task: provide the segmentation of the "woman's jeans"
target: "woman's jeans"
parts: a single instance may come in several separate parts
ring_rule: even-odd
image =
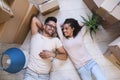
[[[49,80],[49,74],[38,74],[29,69],[28,68],[25,74],[24,80]]]
[[[93,78],[94,76],[95,80],[106,80],[107,80],[99,66],[94,60],[90,60],[87,64],[80,68],[78,70],[79,73],[81,78],[83,79],[81,80],[94,80]]]

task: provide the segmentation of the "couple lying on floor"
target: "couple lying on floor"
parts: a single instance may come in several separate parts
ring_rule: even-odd
[[[69,18],[65,20],[62,26],[59,25],[56,18],[52,16],[53,17],[48,17],[45,21],[43,26],[42,22],[36,17],[34,17],[32,18],[31,27],[31,35],[32,33],[30,48],[30,55],[27,67],[28,67],[25,74],[24,80],[50,80],[50,71],[52,67],[52,65],[55,59],[63,60],[67,60],[68,56],[68,54],[70,58],[76,69],[82,80],[93,80],[92,74],[94,76],[96,80],[106,80],[106,79],[98,64],[94,61],[89,53],[86,49],[83,41],[84,41],[83,35],[84,35],[86,27],[85,26],[81,27],[76,19],[72,18]],[[56,31],[58,34],[59,38],[55,36]]]

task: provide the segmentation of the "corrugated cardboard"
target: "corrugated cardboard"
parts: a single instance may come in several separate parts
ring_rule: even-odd
[[[120,21],[120,14],[119,16],[120,10],[120,6],[118,4],[120,1],[120,0],[106,0],[101,4],[100,9],[99,7],[96,11],[96,13],[102,17],[104,21],[105,21],[109,24],[111,25],[119,21]]]
[[[90,10],[96,12],[96,11],[100,6],[103,2],[105,0],[83,0],[87,6]]]
[[[111,42],[108,46],[113,46],[118,45],[120,48],[120,37],[118,37],[118,38]]]
[[[97,6],[99,8],[101,5],[105,0],[93,0]]]
[[[111,52],[113,52],[115,57],[120,61],[120,37],[119,37],[116,39],[108,45]]]
[[[38,13],[38,11],[36,7],[32,4],[30,4],[26,14],[24,18],[19,26],[19,29],[17,31],[17,33],[16,33],[14,42],[17,43],[23,43],[23,41],[24,41],[26,37],[28,32],[29,32],[31,21],[31,20],[33,16],[33,15],[37,15]],[[18,36],[19,36],[19,37],[18,38]]]
[[[112,17],[113,16],[120,21],[120,3],[119,5],[115,7],[113,11],[111,13]]]
[[[40,12],[44,15],[45,15],[54,11],[58,9],[59,9],[59,5],[57,0],[51,0],[43,4],[39,5]]]
[[[14,0],[4,0],[10,7],[14,2]]]
[[[11,7],[13,11],[14,15],[14,18],[13,18],[9,20],[3,24],[1,25],[0,23],[0,27],[2,27],[2,29],[0,33],[0,42],[13,43],[14,42],[15,36],[18,30],[20,25],[21,25],[22,21],[25,16],[25,15],[27,12],[29,5],[29,4],[28,0],[15,0],[12,6]]]
[[[101,4],[100,8],[101,7],[107,11],[108,12],[112,12],[115,7],[117,6],[120,1],[120,0],[106,0]]]
[[[107,59],[111,61],[116,67],[120,69],[120,61],[114,56],[113,52],[112,52],[108,49],[106,53],[104,55]]]
[[[120,69],[120,37],[118,37],[118,38],[111,42],[108,46],[109,47],[105,54],[104,55],[116,66]]]
[[[8,3],[2,0],[0,2],[0,23],[2,23],[9,20],[9,19],[13,17],[13,12],[10,6],[11,5],[6,4]]]
[[[114,46],[110,46],[109,48],[112,53],[113,51],[113,55],[120,61],[120,48],[116,45]]]
[[[0,42],[5,43],[17,43],[21,44],[24,40],[30,28],[30,24],[31,18],[32,16],[37,14],[38,12],[37,8],[32,4],[29,3],[28,0],[15,0],[14,4],[15,3],[12,7],[12,10],[13,8],[15,14],[14,18],[8,21],[1,25],[0,26],[2,30],[0,30]]]
[[[107,12],[104,8],[100,7],[100,8],[96,10],[96,13],[100,16],[101,16],[103,20],[107,22],[107,23],[111,25],[119,21],[119,13],[116,13],[120,11],[117,11],[118,9],[114,11],[113,9],[114,12],[112,13]]]
[[[120,2],[120,0],[83,0],[86,4],[90,10],[96,13],[100,16],[101,16],[104,22],[104,23],[112,25],[113,24],[119,21],[120,21],[120,14],[119,16],[120,11],[120,7],[118,6]]]
[[[35,0],[39,3],[37,4],[42,4],[50,0]]]

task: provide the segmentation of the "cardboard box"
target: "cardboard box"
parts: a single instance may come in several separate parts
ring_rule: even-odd
[[[15,36],[20,24],[21,24],[22,21],[29,7],[29,3],[28,0],[15,0],[13,5],[11,7],[13,11],[14,15],[15,16],[11,19],[7,21],[2,25],[0,25],[0,27],[3,27],[1,32],[0,33],[0,42],[5,43],[3,42],[8,43],[14,43]]]
[[[39,5],[40,13],[41,11],[42,15],[45,15],[54,11],[58,9],[59,9],[59,5],[57,0],[51,0],[43,4]]]
[[[36,7],[32,4],[30,4],[26,14],[24,18],[19,26],[19,28],[16,33],[14,42],[17,43],[23,43],[23,42],[25,39],[30,29],[31,24],[30,26],[31,22],[33,16],[38,14],[38,11]],[[19,36],[19,37],[18,38],[18,36]]]
[[[104,55],[106,56],[104,57],[106,57],[116,66],[120,69],[120,37],[119,37],[116,39],[108,45],[109,48],[108,49]]]
[[[104,21],[111,25],[119,21],[115,16],[108,12],[104,9],[101,7],[100,8],[96,10],[96,13],[100,16],[101,16]]]
[[[14,2],[14,0],[4,0],[10,7]]]
[[[35,0],[39,3],[37,4],[42,4],[50,0]]]
[[[120,61],[115,57],[113,52],[112,52],[108,49],[106,53],[104,55],[107,59],[111,61],[116,67],[120,69]]]
[[[116,19],[120,21],[120,3],[119,5],[115,7],[113,11],[112,10],[111,15],[115,17]]]
[[[13,9],[14,13],[14,18],[11,19],[3,24],[0,24],[0,30],[1,28],[0,33],[0,42],[3,43],[17,43],[21,44],[24,40],[26,36],[28,31],[29,31],[30,27],[30,23],[31,19],[32,16],[37,14],[38,12],[38,11],[34,5],[29,3],[29,1],[27,0],[15,0],[14,4],[10,7]]]
[[[4,23],[4,22],[9,20],[9,19],[13,17],[13,12],[10,6],[11,5],[6,4],[8,3],[2,0],[0,2],[0,23]]]
[[[96,11],[100,6],[103,2],[105,0],[83,0],[84,2],[91,11],[96,12]]]
[[[106,0],[101,4],[100,9],[99,7],[96,11],[96,13],[102,17],[104,21],[105,21],[109,24],[111,25],[115,23],[120,21],[120,14],[119,16],[120,10],[120,5],[118,5],[120,1],[118,0]]]
[[[119,37],[116,39],[108,45],[109,47],[109,49],[112,53],[113,51],[114,56],[120,61],[120,37]]]
[[[106,0],[101,4],[100,8],[101,7],[107,11],[108,12],[112,12],[115,7],[119,4],[120,0]]]
[[[110,50],[116,58],[120,61],[120,48],[116,45],[114,46],[110,46],[109,48]]]
[[[118,6],[120,2],[120,0],[89,0],[91,1],[87,0],[83,0],[86,4],[90,10],[96,13],[100,16],[101,16],[101,17],[103,20],[105,24],[110,24],[111,25],[115,23],[120,21],[120,14],[119,16],[120,11],[120,7]]]

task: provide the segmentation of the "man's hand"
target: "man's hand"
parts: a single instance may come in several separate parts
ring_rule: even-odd
[[[44,59],[52,57],[55,57],[55,53],[52,52],[47,50],[42,50],[44,51],[40,52],[39,56]]]

